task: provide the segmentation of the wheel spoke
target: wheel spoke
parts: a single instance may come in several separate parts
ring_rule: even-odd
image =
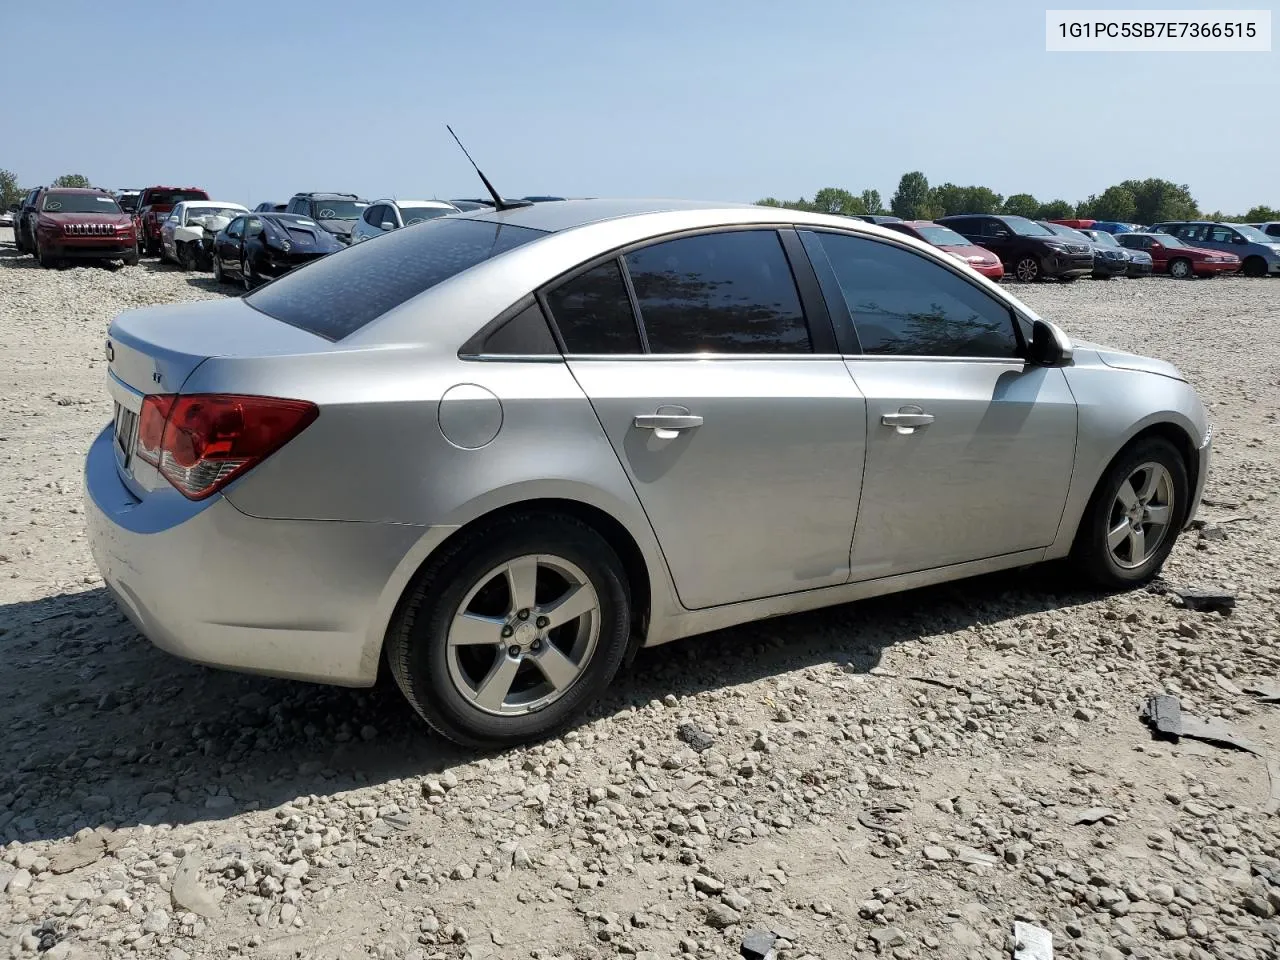
[[[511,561],[504,570],[510,592],[513,612],[534,607],[537,581],[538,561],[536,556],[526,556]]]
[[[1117,494],[1117,498],[1126,510],[1131,510],[1138,501],[1138,496],[1132,484],[1132,478],[1129,478],[1121,485]]]
[[[547,642],[544,649],[533,659],[553,688],[559,691],[571,684],[578,676],[579,668],[554,645]]]
[[[503,653],[498,657],[496,662],[477,689],[475,699],[480,706],[495,711],[501,708],[512,685],[521,662],[518,658],[512,658]]]
[[[1138,492],[1139,499],[1145,504],[1151,499],[1155,492],[1161,479],[1163,478],[1163,469],[1157,465],[1153,465],[1147,470],[1146,477],[1141,488]]]
[[[1145,557],[1145,536],[1143,531],[1141,525],[1136,525],[1131,528],[1129,536],[1130,550],[1130,562],[1135,563],[1141,562]]]
[[[1169,523],[1171,515],[1171,508],[1166,505],[1161,506],[1148,506],[1145,510],[1145,518],[1147,522],[1156,525],[1163,526]]]
[[[448,635],[448,646],[496,645],[502,641],[501,631],[505,621],[501,618],[490,617],[464,612],[455,616]]]
[[[1108,547],[1113,551],[1119,547],[1129,537],[1131,528],[1127,518],[1109,532],[1107,538]]]
[[[547,629],[557,627],[572,621],[595,610],[597,605],[594,589],[587,585],[574,585],[554,602],[538,611],[548,619]]]

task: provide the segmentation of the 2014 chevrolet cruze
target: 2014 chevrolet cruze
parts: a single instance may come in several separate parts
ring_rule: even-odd
[[[215,666],[350,685],[372,685],[383,659],[413,706],[442,734],[467,744],[514,744],[555,730],[603,690],[635,648],[753,620],[1066,556],[1098,583],[1119,589],[1156,574],[1197,506],[1209,463],[1210,431],[1197,394],[1172,365],[1078,342],[964,265],[915,239],[852,219],[761,207],[591,200],[478,210],[398,230],[306,266],[238,300],[176,304],[124,313],[112,324],[107,345],[115,419],[94,442],[85,466],[91,545],[106,582],[140,630],[162,649]]]

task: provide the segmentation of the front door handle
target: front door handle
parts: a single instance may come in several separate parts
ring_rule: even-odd
[[[884,414],[881,419],[882,424],[893,427],[899,435],[908,435],[914,433],[916,429],[933,423],[935,419],[933,415],[924,412],[917,407],[910,409],[903,409],[896,413]]]
[[[648,414],[634,416],[634,426],[639,429],[651,429],[655,431],[655,436],[660,439],[672,439],[678,436],[681,431],[696,428],[703,425],[703,416],[689,414]]]

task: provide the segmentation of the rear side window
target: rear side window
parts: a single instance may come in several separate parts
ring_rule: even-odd
[[[545,232],[524,227],[473,220],[432,220],[414,229],[389,233],[377,243],[359,243],[308,265],[307,270],[285,275],[243,299],[246,303],[273,318],[334,341],[342,339],[415,296],[477,264],[543,236]]]
[[[632,307],[617,260],[610,260],[579,275],[552,290],[547,296],[547,302],[565,344],[566,353],[574,354],[641,354],[642,349]]]
[[[625,256],[651,353],[812,353],[808,327],[792,272],[776,230],[752,230],[711,233],[665,241],[631,252]]]
[[[950,357],[1013,358],[1021,354],[1010,309],[944,267],[923,256],[886,243],[854,236],[804,231],[800,236],[813,257],[818,255],[817,245],[830,263],[866,354]]]

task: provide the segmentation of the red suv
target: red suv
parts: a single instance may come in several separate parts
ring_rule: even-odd
[[[175,205],[180,202],[193,200],[206,201],[211,198],[203,189],[190,187],[153,186],[144,189],[138,199],[135,217],[138,225],[139,244],[148,256],[158,256],[161,249],[161,225]]]
[[[66,259],[122,260],[128,265],[136,265],[138,260],[136,229],[132,218],[122,211],[115,198],[104,190],[52,187],[43,189],[35,200],[29,219],[29,234],[33,239],[34,253],[42,267],[57,267]]]

